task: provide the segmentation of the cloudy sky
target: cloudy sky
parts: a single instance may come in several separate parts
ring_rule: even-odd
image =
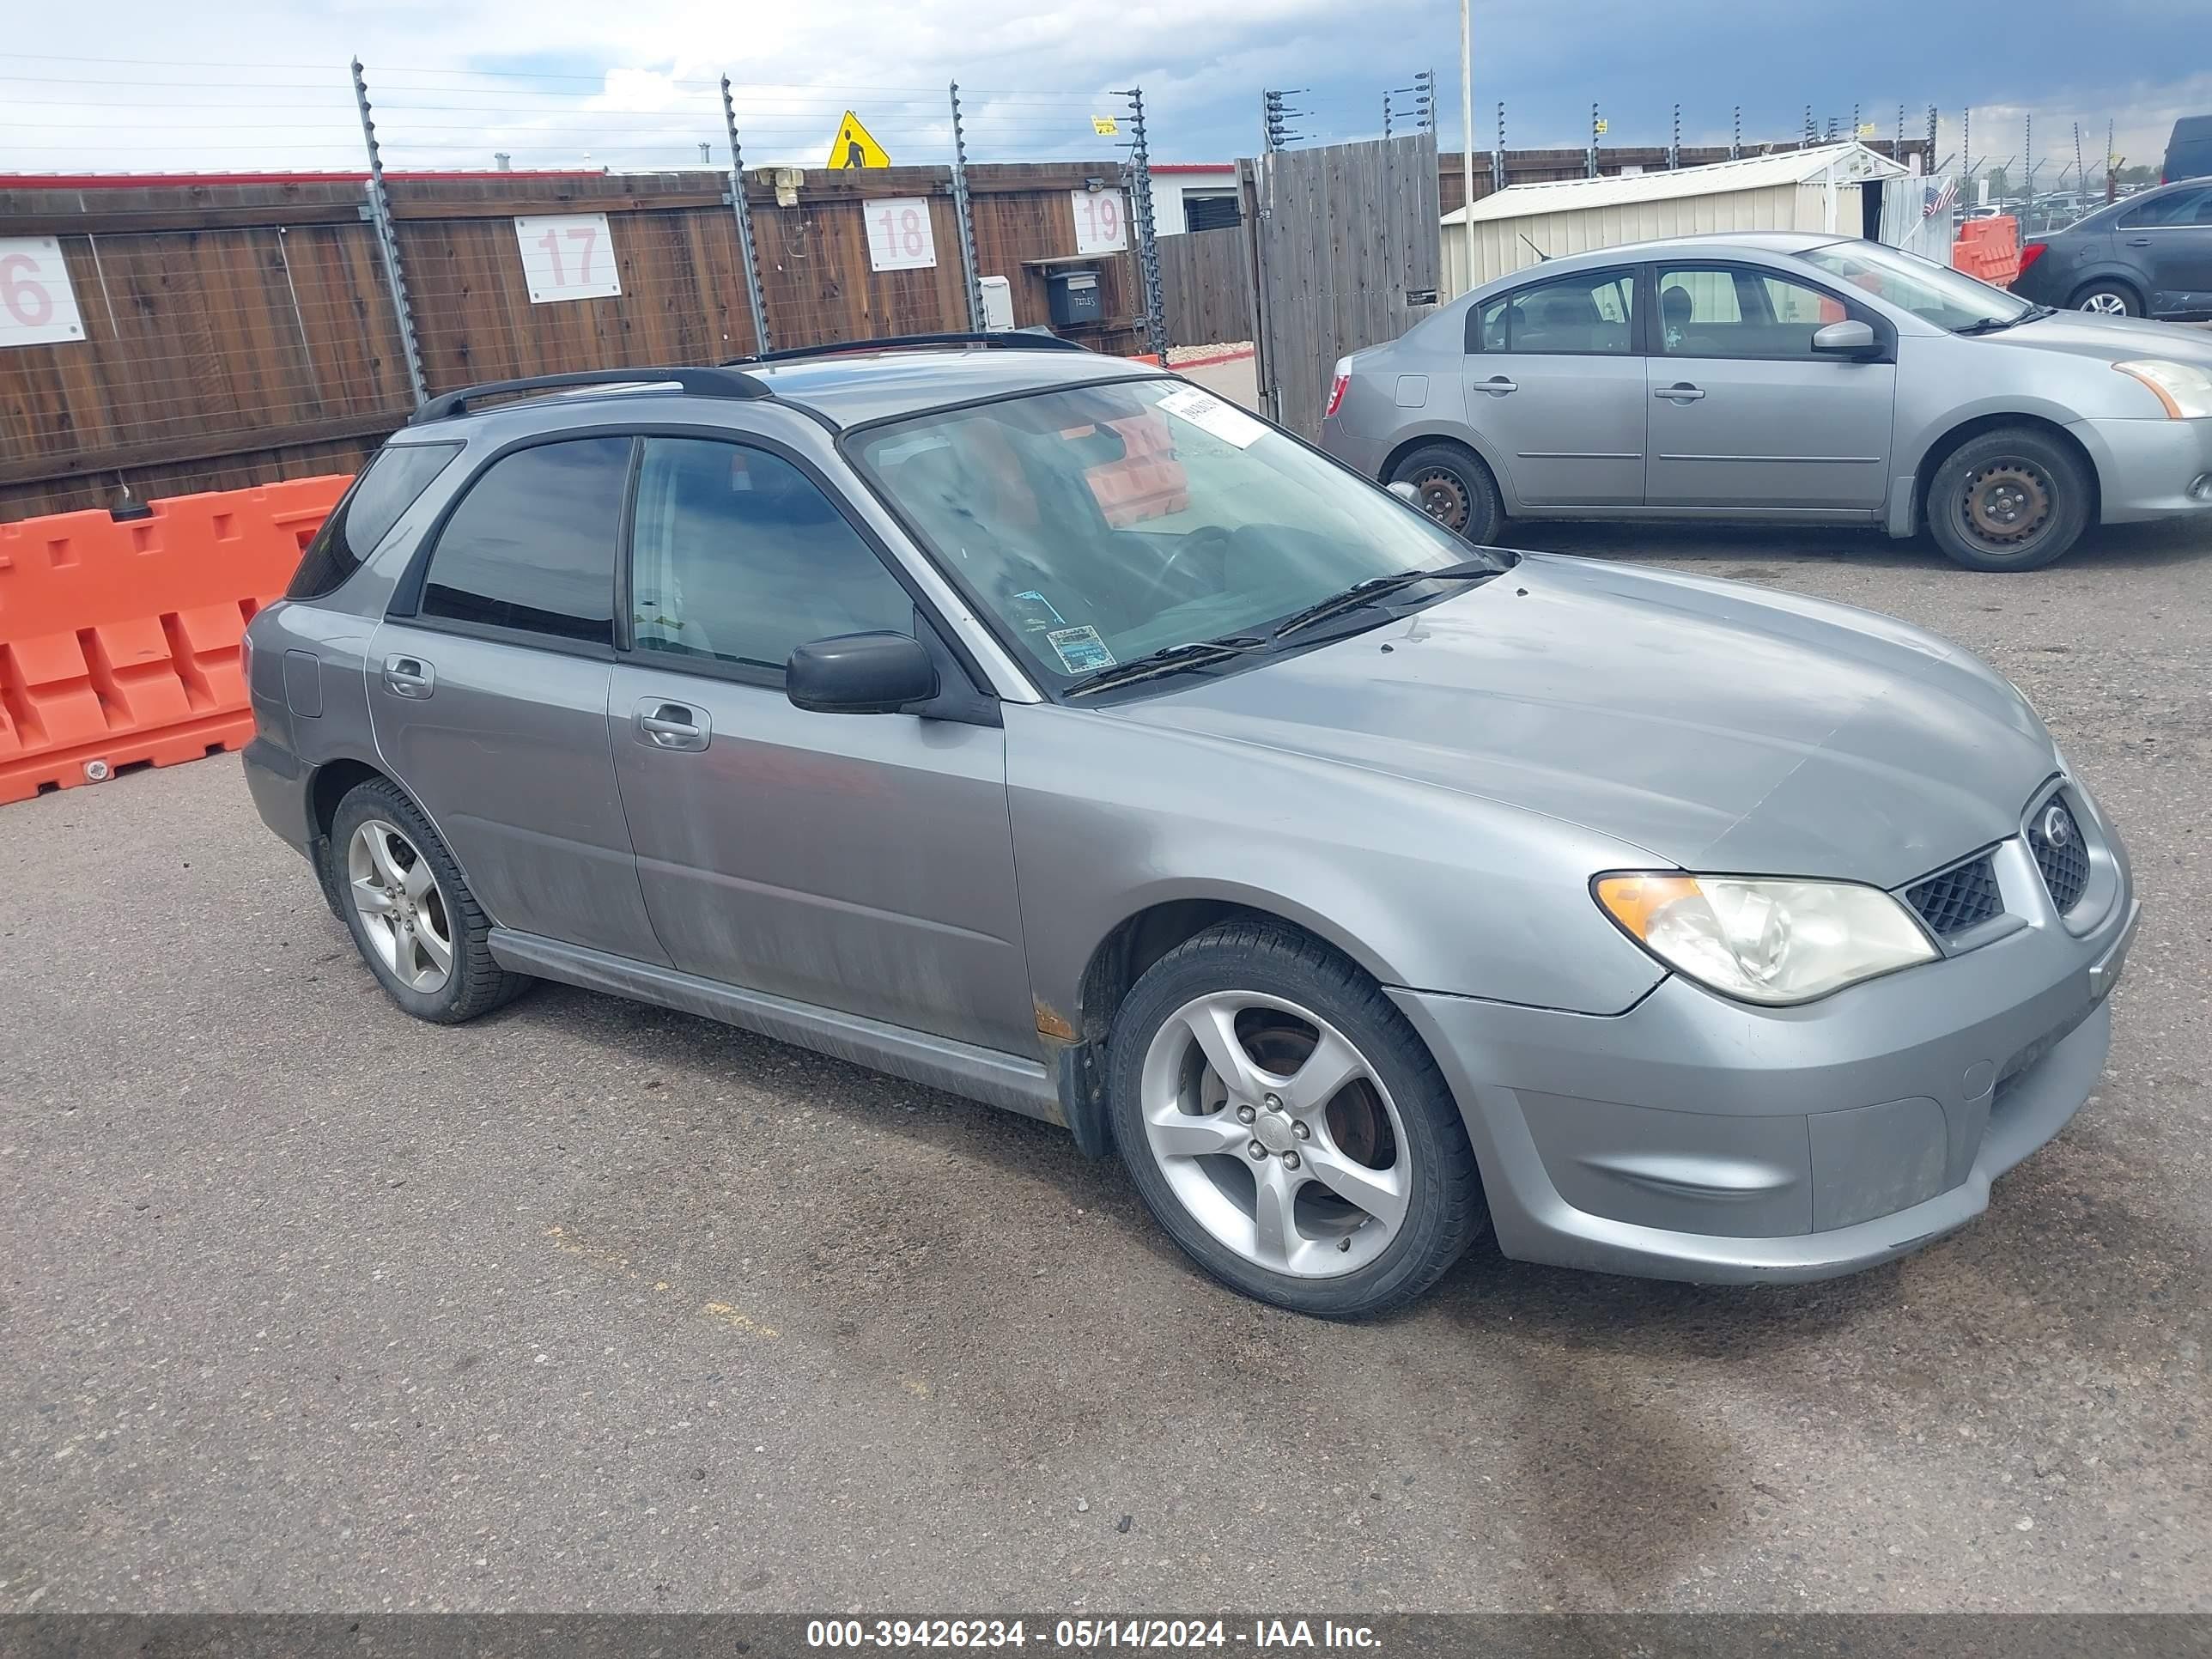
[[[0,42],[0,167],[23,172],[357,167],[361,152],[347,60],[364,58],[390,165],[483,167],[502,150],[516,167],[696,165],[701,142],[726,164],[718,76],[733,77],[746,161],[821,161],[842,108],[854,106],[898,161],[943,161],[949,141],[945,83],[961,81],[973,155],[984,159],[1104,155],[1091,119],[1124,112],[1113,89],[1144,87],[1157,160],[1224,159],[1255,149],[1263,87],[1302,88],[1300,131],[1316,140],[1379,132],[1382,93],[1433,67],[1443,88],[1444,144],[1459,142],[1456,0],[1398,0],[1382,7],[1328,0],[1137,0],[986,6],[971,0],[820,0],[763,6],[748,0],[349,0],[321,5],[240,0],[205,7],[159,0],[87,0],[20,9]],[[1794,137],[1810,104],[1820,125],[1859,109],[1887,137],[1905,104],[1908,132],[1923,132],[1928,104],[1942,107],[1942,149],[1956,149],[1960,110],[1973,108],[1972,153],[1990,166],[2018,155],[2031,113],[2040,181],[2072,165],[2075,122],[2093,173],[2109,120],[2130,160],[2155,161],[2176,113],[2212,112],[2212,0],[1859,0],[1850,7],[1635,0],[1478,1],[1475,10],[1476,142],[1486,149],[1502,99],[1509,146],[1585,143],[1592,102],[1606,115],[1609,143],[1665,143],[1678,100],[1685,143],[1726,138],[1737,105],[1747,139]]]

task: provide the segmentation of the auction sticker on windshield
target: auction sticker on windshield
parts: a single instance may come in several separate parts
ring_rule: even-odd
[[[1114,665],[1116,659],[1095,627],[1085,625],[1049,631],[1045,636],[1068,674],[1082,673]]]
[[[1239,449],[1248,448],[1267,431],[1266,426],[1241,410],[1195,386],[1185,386],[1159,398],[1157,406],[1168,414],[1198,427]]]

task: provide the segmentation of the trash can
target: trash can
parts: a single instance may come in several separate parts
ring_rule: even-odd
[[[1098,323],[1103,320],[1102,294],[1097,269],[1074,268],[1047,271],[1049,319],[1054,326]]]

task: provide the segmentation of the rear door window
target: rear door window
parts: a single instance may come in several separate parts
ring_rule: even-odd
[[[2212,225],[2212,185],[2195,190],[2180,190],[2154,198],[2124,212],[2118,223],[2122,229]]]
[[[399,519],[460,451],[459,444],[392,444],[374,455],[309,544],[286,592],[294,599],[318,599],[335,592],[371,554]]]
[[[1482,321],[1484,349],[1520,354],[1629,355],[1633,351],[1632,311],[1635,284],[1633,270],[1609,270],[1536,283],[1504,296],[1504,346],[1495,346],[1487,306]]]
[[[616,566],[621,519],[634,441],[628,436],[602,436],[546,443],[505,454],[484,469],[447,520],[433,550],[419,606],[421,617],[523,632],[586,644],[611,646]]]

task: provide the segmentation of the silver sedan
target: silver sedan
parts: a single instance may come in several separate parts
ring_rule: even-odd
[[[2063,556],[2088,525],[2212,514],[2212,338],[2169,324],[2055,312],[1948,269],[1868,240],[1782,233],[1679,238],[1558,258],[1486,284],[1427,318],[1398,340],[1340,360],[1322,429],[1322,447],[1379,481],[1410,485],[1424,508],[1475,543],[1496,543],[1507,517],[1735,520],[1877,526],[1902,538],[1926,526],[1946,554],[1966,567],[2001,571],[2037,568]]]

